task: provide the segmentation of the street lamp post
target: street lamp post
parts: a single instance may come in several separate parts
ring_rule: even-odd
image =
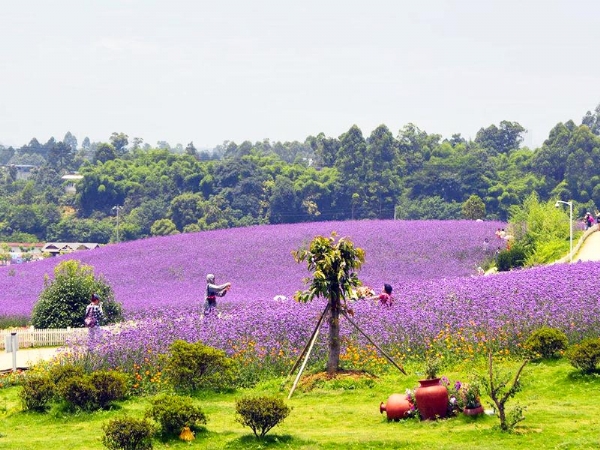
[[[120,240],[119,239],[119,210],[123,207],[120,205],[116,205],[112,207],[112,210],[116,211],[116,215],[117,223],[116,228],[117,240],[117,244]]]
[[[573,258],[573,201],[567,202],[559,200],[555,203],[555,207],[559,207],[560,204],[564,204],[569,205],[569,210],[570,230],[570,262],[572,262]]]

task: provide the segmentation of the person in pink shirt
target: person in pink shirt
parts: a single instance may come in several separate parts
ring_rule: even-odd
[[[393,303],[392,290],[393,292],[392,286],[386,283],[383,285],[383,289],[381,293],[373,297],[370,297],[370,299],[375,300],[379,300],[380,304],[383,305],[390,307]]]

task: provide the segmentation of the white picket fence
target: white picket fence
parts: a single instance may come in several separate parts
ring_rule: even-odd
[[[5,350],[6,336],[10,336],[12,332],[16,332],[19,348],[58,346],[64,345],[68,338],[78,334],[87,333],[87,329],[83,328],[44,329],[36,329],[32,327],[28,328],[20,328],[4,330],[0,330],[0,349]]]

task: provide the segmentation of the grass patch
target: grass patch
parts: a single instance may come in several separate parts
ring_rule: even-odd
[[[8,316],[2,315],[4,316],[0,316],[0,330],[12,328],[16,328],[25,327],[29,326],[30,318],[26,316]]]
[[[385,416],[379,413],[379,404],[393,393],[402,393],[418,384],[418,375],[389,374],[374,378],[352,376],[361,381],[348,388],[343,378],[340,385],[326,379],[310,391],[297,390],[287,403],[292,409],[288,419],[272,430],[263,441],[257,441],[249,428],[245,428],[235,421],[235,401],[245,395],[280,395],[286,399],[292,382],[279,392],[279,380],[270,380],[249,389],[221,394],[203,393],[193,397],[207,416],[206,430],[196,434],[196,439],[189,444],[175,440],[154,440],[154,448],[243,449],[433,449],[531,449],[535,448],[586,449],[600,448],[600,376],[578,374],[565,359],[532,363],[527,366],[521,378],[523,389],[507,405],[510,410],[516,403],[526,407],[525,418],[512,434],[499,431],[497,416],[468,417],[460,416],[438,421],[424,422],[414,419],[388,423]],[[150,404],[150,398],[133,398],[119,403],[118,408],[90,413],[69,414],[55,406],[46,414],[22,412],[18,396],[19,387],[0,389],[0,448],[39,449],[101,449],[102,425],[111,419],[125,415],[141,418]],[[474,369],[443,372],[451,380],[466,380],[475,369],[478,373],[486,366],[483,362]],[[483,397],[484,407],[489,408],[489,399]],[[516,365],[504,363],[512,371]],[[361,384],[365,380],[372,380],[367,384]]]

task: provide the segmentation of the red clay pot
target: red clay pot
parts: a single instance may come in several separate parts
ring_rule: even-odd
[[[420,414],[422,420],[433,420],[437,418],[443,418],[447,416],[448,400],[448,392],[446,387],[440,384],[440,378],[435,379],[419,380],[420,385],[415,391],[415,396],[416,406]]]
[[[472,416],[479,415],[484,413],[484,409],[482,405],[478,406],[480,407],[474,408],[467,408],[463,409],[463,414],[468,416]]]
[[[407,396],[402,394],[392,394],[388,399],[385,405],[381,401],[380,408],[380,413],[387,412],[387,421],[394,420],[399,420],[408,417],[408,413],[409,413],[413,406],[408,400]]]

